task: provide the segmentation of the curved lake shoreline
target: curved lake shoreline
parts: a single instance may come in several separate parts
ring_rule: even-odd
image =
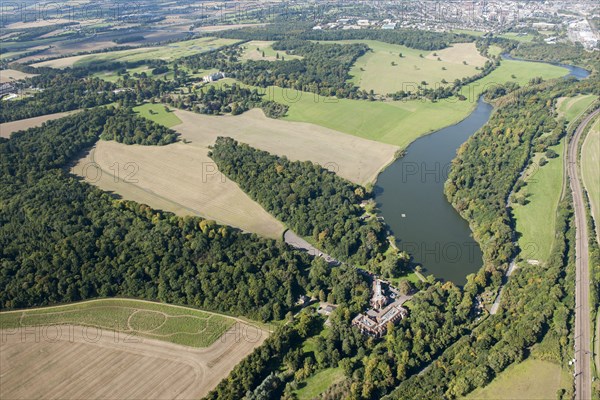
[[[405,156],[395,161],[379,175],[375,189],[377,205],[396,238],[400,249],[410,253],[415,263],[423,265],[427,272],[441,278],[462,285],[466,280],[466,275],[476,271],[482,266],[482,254],[478,244],[472,237],[468,223],[456,212],[444,195],[444,184],[447,178],[452,159],[456,156],[456,149],[487,122],[493,110],[491,105],[479,99],[476,109],[466,118],[460,122],[418,139],[408,146]]]
[[[427,274],[433,274],[436,278],[451,281],[459,285],[466,283],[466,276],[479,270],[482,265],[482,253],[478,244],[473,238],[468,224],[449,203],[444,193],[444,184],[447,178],[451,162],[455,158],[457,149],[472,135],[487,123],[494,108],[480,98],[474,111],[462,121],[417,139],[407,147],[403,156],[392,163],[379,174],[375,186],[376,200],[381,213],[396,238],[398,247],[412,255],[415,264],[422,265]],[[569,72],[565,77],[586,78],[591,73],[583,68],[559,63],[548,63],[566,68]],[[503,59],[527,62],[503,53]]]

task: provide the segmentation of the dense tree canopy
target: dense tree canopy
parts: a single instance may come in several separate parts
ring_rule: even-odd
[[[112,102],[117,98],[112,91],[116,88],[113,84],[97,78],[83,78],[67,73],[58,73],[56,74],[43,74],[29,79],[22,86],[21,90],[27,92],[27,86],[33,86],[36,90],[19,100],[3,101],[0,110],[0,123],[34,117],[42,115],[96,106]]]
[[[365,190],[310,162],[293,162],[253,148],[245,144],[241,144],[229,138],[218,138],[214,147],[210,154],[217,164],[220,171],[239,184],[246,193],[300,235],[310,237],[316,244],[335,257],[364,264],[385,249],[385,228],[377,219],[361,220],[362,210],[358,204],[365,196]]]
[[[348,73],[356,60],[368,50],[368,46],[361,44],[342,45],[338,44],[319,44],[304,40],[282,40],[274,44],[273,49],[300,56],[303,58],[274,61],[256,60],[239,61],[241,47],[230,46],[216,52],[190,56],[182,59],[183,64],[192,69],[199,69],[216,68],[247,84],[261,87],[276,86],[295,89],[327,96],[350,97],[355,95],[357,88],[351,83],[347,82],[350,77]]]
[[[114,140],[121,143],[130,144],[153,145],[164,145],[172,143],[177,140],[178,134],[174,131],[147,119],[138,116],[130,109],[124,107],[114,111],[104,124],[100,138],[106,140]]]
[[[302,291],[305,272],[311,263],[308,256],[288,248],[284,243],[260,238],[199,218],[183,218],[155,211],[146,206],[127,201],[118,201],[88,185],[65,175],[61,167],[97,140],[107,122],[111,120],[111,110],[100,108],[50,122],[41,127],[18,133],[0,143],[1,188],[0,233],[0,284],[3,289],[0,295],[0,308],[11,308],[36,306],[103,296],[129,296],[191,305],[220,311],[244,314],[265,320],[282,317]]]

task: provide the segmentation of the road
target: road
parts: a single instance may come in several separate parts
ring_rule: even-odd
[[[510,262],[510,264],[505,276],[506,277],[505,281],[502,285],[498,294],[490,310],[490,314],[493,315],[497,313],[500,303],[503,292],[506,285],[507,284],[510,277],[514,271],[517,267],[517,266],[514,259]]]
[[[568,173],[573,199],[575,214],[576,236],[576,280],[575,315],[575,400],[588,400],[592,398],[591,375],[591,317],[589,300],[590,290],[590,284],[588,252],[588,236],[586,212],[581,182],[579,178],[577,158],[578,146],[582,133],[593,118],[600,113],[600,109],[592,113],[581,122],[567,148]]]
[[[292,231],[293,230],[287,229],[284,234],[284,241],[292,247],[306,251],[309,254],[315,257],[321,257],[327,262],[331,264],[338,265],[340,264],[340,262],[327,254],[316,248],[309,243],[301,237]]]

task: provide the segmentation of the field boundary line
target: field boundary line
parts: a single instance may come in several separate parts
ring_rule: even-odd
[[[254,327],[258,329],[271,333],[274,331],[265,329],[257,323],[253,321],[245,320],[241,318],[206,310],[194,308],[189,306],[185,306],[148,300],[119,297],[112,298],[100,298],[84,300],[81,301],[58,305],[46,306],[24,309],[0,311],[0,314],[22,313],[24,314],[30,311],[39,310],[47,310],[55,308],[62,308],[91,303],[105,301],[131,301],[177,308],[205,313],[214,316],[218,316],[234,320],[240,323]]]

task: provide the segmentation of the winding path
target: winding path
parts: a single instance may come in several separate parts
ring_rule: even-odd
[[[576,236],[576,276],[575,311],[575,400],[587,400],[592,398],[591,375],[591,318],[589,297],[590,293],[590,286],[588,236],[586,211],[582,187],[579,177],[577,159],[578,145],[582,134],[594,117],[600,113],[600,108],[586,117],[579,125],[573,137],[568,144],[567,151],[568,173],[573,200],[575,214]]]

